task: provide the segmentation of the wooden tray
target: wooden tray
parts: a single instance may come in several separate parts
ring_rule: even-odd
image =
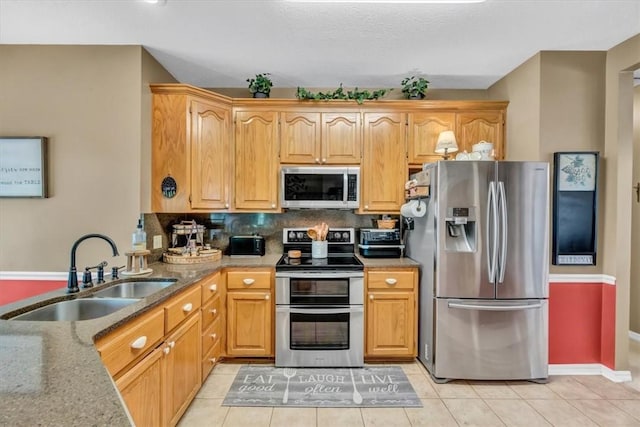
[[[171,264],[192,264],[208,262],[216,261],[222,259],[222,251],[218,249],[210,249],[212,250],[207,250],[205,254],[195,255],[196,256],[174,254],[166,253],[163,254],[163,262]]]

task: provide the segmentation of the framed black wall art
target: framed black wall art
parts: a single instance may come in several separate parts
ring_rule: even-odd
[[[596,265],[597,225],[597,179],[599,156],[599,152],[555,152],[554,157],[553,221],[552,254],[552,264],[557,265]]]

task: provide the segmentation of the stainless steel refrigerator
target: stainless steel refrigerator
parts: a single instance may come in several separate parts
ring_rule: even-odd
[[[543,162],[481,161],[440,161],[425,166],[424,170],[412,177],[429,184],[430,197],[425,199],[427,207],[425,216],[412,218],[414,228],[407,233],[407,256],[421,263],[419,315],[419,358],[437,382],[455,379],[501,380],[522,379],[545,381],[548,376],[548,318],[549,166]]]

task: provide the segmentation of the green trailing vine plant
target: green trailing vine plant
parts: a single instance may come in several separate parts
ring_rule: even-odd
[[[338,88],[331,92],[320,92],[314,93],[302,87],[297,87],[296,98],[302,100],[355,100],[358,104],[362,104],[366,100],[377,100],[393,89],[381,89],[371,92],[367,90],[359,90],[357,87],[352,90],[344,90],[342,82]]]

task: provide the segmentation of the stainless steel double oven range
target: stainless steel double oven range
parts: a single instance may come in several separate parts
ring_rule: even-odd
[[[284,254],[276,266],[276,343],[275,365],[279,367],[355,367],[364,365],[364,266],[355,255],[355,231],[352,227],[331,229],[327,235],[328,247],[328,258],[311,258],[311,240],[304,229],[285,228],[283,232]],[[300,258],[288,258],[288,251],[297,249],[303,253]]]

